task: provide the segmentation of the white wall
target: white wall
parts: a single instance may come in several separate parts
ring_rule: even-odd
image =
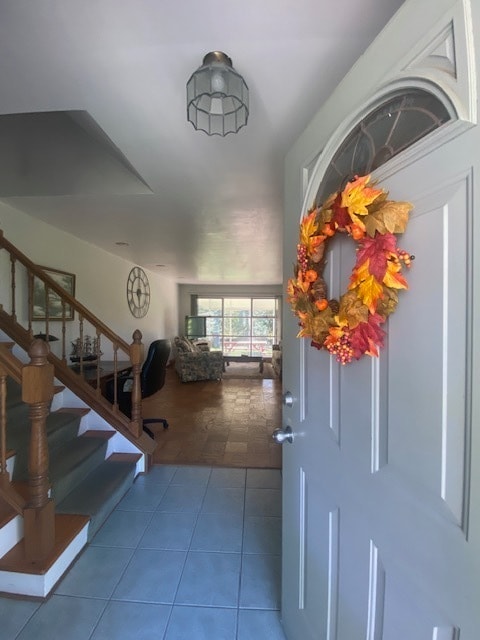
[[[145,318],[135,319],[129,311],[126,295],[126,284],[128,275],[133,264],[35,219],[0,202],[0,226],[6,239],[37,264],[76,274],[76,298],[102,321],[130,344],[134,330],[138,328],[142,333],[145,346],[157,338],[172,338],[177,332],[178,313],[177,286],[175,282],[145,269],[149,279],[151,292],[150,308]],[[0,303],[10,280],[8,263],[3,255],[0,264]],[[76,322],[68,322],[70,331],[78,331]],[[54,322],[49,332],[55,334]],[[21,282],[16,285],[25,288]],[[28,296],[25,289],[25,301]]]

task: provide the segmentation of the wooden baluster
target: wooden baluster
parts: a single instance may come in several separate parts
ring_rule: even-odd
[[[49,304],[50,290],[47,284],[45,284],[45,329],[46,339],[48,340],[49,333],[50,333],[49,329],[50,317],[49,308]]]
[[[28,467],[29,477],[29,494],[27,506],[24,511],[24,532],[25,554],[28,561],[37,561],[46,557],[53,550],[55,539],[55,516],[53,500],[49,496],[50,485],[48,476],[49,464],[48,446],[46,428],[46,420],[53,395],[54,367],[46,361],[49,350],[48,343],[38,339],[33,341],[29,351],[30,363],[24,366],[22,372],[22,398],[29,406],[29,412],[31,423],[31,432]]]
[[[113,405],[115,409],[118,409],[118,387],[117,383],[118,369],[118,344],[114,342],[113,349],[113,391],[114,395],[113,400]]]
[[[61,338],[62,342],[61,351],[62,355],[61,356],[64,363],[66,362],[65,345],[65,341],[66,319],[66,306],[65,302],[62,298],[61,301],[62,306],[61,331]]]
[[[129,427],[132,434],[136,437],[140,437],[143,430],[141,387],[140,377],[143,360],[143,352],[142,335],[140,331],[136,330],[133,335],[133,342],[130,347],[130,360],[132,364],[132,368],[133,382],[131,400],[132,398],[132,406],[131,421]]]
[[[7,374],[4,368],[0,364],[0,473],[4,478],[7,473],[6,458],[6,415],[6,398],[7,394],[6,385],[6,380]]]
[[[79,362],[80,368],[80,375],[83,375],[83,347],[84,343],[83,330],[83,325],[84,323],[83,318],[80,314],[79,317],[79,327],[80,349],[80,353],[78,354],[80,358]]]
[[[10,255],[11,269],[11,316],[14,321],[17,321],[16,314],[16,275],[15,270],[16,258],[12,255]]]
[[[61,357],[63,362],[65,363],[67,362],[66,343],[66,322],[64,318],[62,319],[61,336],[61,352],[62,356]]]
[[[33,339],[33,324],[32,320],[33,316],[33,285],[34,277],[32,272],[28,270],[27,274],[28,284],[28,330],[29,334]]]
[[[96,344],[95,355],[97,356],[96,377],[96,389],[97,395],[101,395],[102,391],[100,381],[100,373],[101,369],[100,362],[101,357],[100,353],[101,351],[100,347],[101,341],[101,332],[97,327],[96,332]]]

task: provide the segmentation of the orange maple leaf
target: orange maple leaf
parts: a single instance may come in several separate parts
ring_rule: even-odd
[[[366,186],[370,179],[370,175],[358,177],[352,182],[348,182],[342,193],[342,197],[341,206],[347,208],[352,220],[358,224],[357,219],[351,216],[358,215],[368,215],[367,205],[371,204],[377,197],[383,193],[383,189],[376,189]]]
[[[305,246],[309,255],[313,255],[317,247],[325,240],[326,236],[318,234],[319,226],[317,220],[317,209],[315,209],[305,217],[304,217],[300,224],[300,244]]]

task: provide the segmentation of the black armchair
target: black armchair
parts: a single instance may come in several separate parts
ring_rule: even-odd
[[[167,339],[154,340],[149,347],[147,355],[140,374],[141,394],[142,399],[151,396],[162,388],[165,383],[166,371],[166,367],[171,349],[171,341]],[[133,382],[132,376],[119,376],[117,379],[117,401],[121,412],[130,417],[132,408],[131,393]],[[143,420],[143,428],[152,438],[154,434],[146,425],[156,423],[162,423],[165,429],[169,427],[166,418],[147,418]],[[113,403],[114,399],[114,380],[107,383],[106,396],[109,401]]]

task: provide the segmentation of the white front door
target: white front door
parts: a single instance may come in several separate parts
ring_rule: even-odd
[[[378,359],[366,357],[342,368],[324,351],[317,351],[305,340],[296,340],[297,322],[287,307],[284,320],[284,388],[293,395],[293,406],[284,408],[284,426],[292,426],[294,441],[283,445],[284,536],[282,617],[288,640],[477,640],[480,636],[480,431],[479,400],[471,391],[478,386],[478,367],[475,357],[480,337],[479,304],[480,277],[476,256],[480,255],[479,223],[480,209],[474,197],[480,142],[477,126],[453,136],[433,151],[420,142],[418,151],[379,169],[376,177],[394,200],[409,200],[414,206],[407,230],[397,244],[417,257],[406,275],[411,289],[401,293],[399,305],[388,323],[386,345]],[[345,291],[354,261],[354,242],[343,237],[332,246],[326,273],[330,299]],[[296,247],[299,215],[287,212],[286,241]],[[418,0],[407,7],[413,22],[418,11],[430,4]],[[292,252],[286,251],[286,277],[291,275]],[[377,54],[375,47],[365,55],[365,66]],[[451,1],[452,12],[458,12],[463,3]],[[287,199],[293,183],[287,172]]]

